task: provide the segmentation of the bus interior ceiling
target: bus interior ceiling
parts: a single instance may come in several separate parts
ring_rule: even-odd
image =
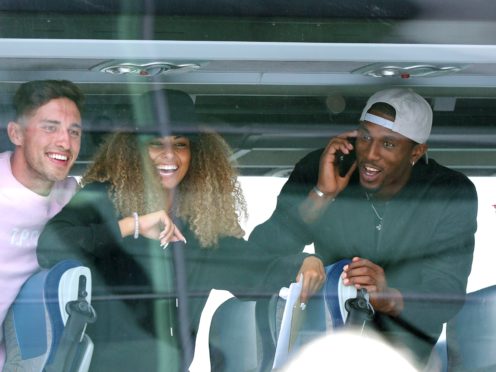
[[[248,8],[230,0],[217,0],[207,4],[195,1],[162,3],[158,2],[103,1],[94,4],[80,0],[69,2],[53,0],[45,2],[4,1],[0,6],[0,126],[3,132],[11,116],[11,96],[23,81],[38,79],[68,79],[78,84],[86,95],[83,148],[73,173],[80,174],[89,162],[103,134],[128,125],[133,109],[131,98],[149,90],[167,88],[185,91],[194,98],[197,111],[202,121],[221,132],[232,146],[242,175],[287,175],[298,158],[313,149],[324,146],[329,137],[357,125],[361,109],[370,93],[387,86],[410,87],[428,99],[434,110],[434,128],[429,142],[431,155],[442,163],[471,175],[496,175],[496,33],[491,18],[496,6],[490,2],[477,2],[470,13],[464,12],[466,3],[459,0],[453,1],[449,9],[429,0],[408,0],[398,6],[395,0],[334,2],[313,1],[303,7],[296,1],[288,1],[283,8],[277,0],[257,1]],[[0,141],[1,151],[11,145],[3,134]]]

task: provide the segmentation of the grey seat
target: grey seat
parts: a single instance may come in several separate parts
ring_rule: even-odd
[[[496,371],[496,284],[467,294],[465,305],[456,316],[447,323],[446,340],[448,356],[448,371]]]
[[[210,328],[209,342],[212,371],[237,372],[256,371],[258,367],[259,357],[258,353],[257,328],[255,311],[256,301],[242,301],[234,297],[223,303],[216,311],[213,316]]]

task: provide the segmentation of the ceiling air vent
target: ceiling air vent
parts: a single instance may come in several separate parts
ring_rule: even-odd
[[[371,64],[352,71],[351,73],[374,77],[398,77],[402,78],[419,77],[433,77],[456,73],[462,70],[467,66],[463,65],[450,65],[446,66],[444,65],[400,63],[389,64],[379,63]]]
[[[175,74],[184,73],[200,69],[200,64],[188,63],[179,64],[168,62],[148,62],[144,63],[113,61],[109,61],[91,68],[92,71],[98,71],[114,75],[133,75],[147,77],[163,74]]]

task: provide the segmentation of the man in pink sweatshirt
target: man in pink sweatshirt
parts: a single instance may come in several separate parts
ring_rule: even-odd
[[[15,146],[14,151],[0,152],[0,324],[3,324],[6,314],[26,279],[39,269],[36,254],[36,247],[39,234],[48,220],[57,213],[71,198],[77,190],[77,181],[68,174],[79,153],[81,141],[81,111],[84,99],[83,94],[76,85],[68,81],[56,80],[45,80],[23,83],[14,96],[14,105],[16,112],[15,120],[8,123],[7,131],[10,140]],[[0,334],[0,372],[5,361],[5,351],[2,326]]]

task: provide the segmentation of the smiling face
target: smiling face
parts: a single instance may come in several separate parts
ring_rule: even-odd
[[[357,163],[358,167],[361,185],[370,192],[375,194],[378,198],[388,199],[395,195],[408,181],[411,173],[412,163],[417,161],[425,152],[428,147],[424,144],[418,144],[400,134],[379,125],[364,121],[360,125],[356,142]],[[383,117],[389,120],[395,120],[391,116],[383,114],[379,112],[371,112],[375,115]]]
[[[191,158],[190,140],[186,137],[182,136],[167,136],[163,137],[158,137],[150,141],[148,145],[148,150],[150,157],[157,169],[160,176],[162,185],[165,189],[172,190],[177,187],[184,178],[189,169]]]
[[[24,185],[32,190],[41,194],[48,194],[54,182],[62,180],[66,178],[79,153],[81,141],[81,118],[79,110],[74,102],[66,98],[57,98],[49,101],[31,114],[19,119],[20,123],[10,122],[8,128],[9,137],[16,146],[15,152],[12,161],[12,170],[15,177]]]

